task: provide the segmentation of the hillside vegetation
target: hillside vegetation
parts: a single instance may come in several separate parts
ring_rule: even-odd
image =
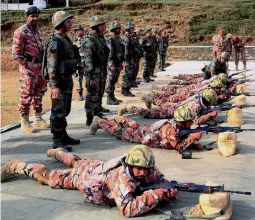
[[[146,1],[136,0],[131,1],[117,0],[90,1],[72,0],[72,5],[78,5],[67,9],[75,15],[75,24],[81,24],[88,28],[88,17],[92,15],[101,15],[110,20],[119,18],[122,23],[132,19],[135,23],[137,28],[143,28],[148,26],[155,27],[159,30],[165,30],[170,36],[172,43],[179,44],[210,44],[212,36],[216,31],[220,27],[224,29],[226,33],[231,33],[245,36],[248,44],[255,44],[255,0],[249,0],[188,0],[148,0]],[[11,37],[15,29],[24,22],[25,15],[23,11],[2,11],[2,33],[1,40],[3,45],[7,46],[11,44]],[[50,8],[42,11],[41,17],[40,26],[46,38],[53,32],[51,24],[51,15],[58,10],[62,10],[65,8]]]

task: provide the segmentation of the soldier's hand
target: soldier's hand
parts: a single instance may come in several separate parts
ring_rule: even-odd
[[[61,97],[60,89],[58,88],[53,88],[51,92],[51,98],[54,99],[60,99]]]
[[[189,138],[193,141],[195,141],[201,139],[201,138],[204,133],[204,131],[200,131],[202,132],[193,133],[189,135]]]
[[[178,190],[176,189],[157,189],[153,190],[160,198],[161,201],[167,199],[171,199],[175,198],[178,192]]]
[[[92,79],[90,81],[90,85],[91,89],[95,89],[96,87],[96,80]]]

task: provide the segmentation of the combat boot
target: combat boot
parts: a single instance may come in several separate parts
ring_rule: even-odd
[[[144,80],[145,83],[149,83],[150,81],[149,77],[145,77]]]
[[[23,162],[16,158],[14,159],[13,159],[8,162],[1,167],[1,182],[5,181],[7,179],[13,177],[18,174],[24,174],[24,169],[26,165],[27,164]]]
[[[107,113],[111,111],[110,110],[102,107],[101,105],[99,108],[99,112]]]
[[[239,71],[237,64],[235,70],[238,71]]]
[[[151,96],[147,94],[146,94],[142,96],[141,100],[145,101],[145,103],[148,109],[151,109],[152,104],[153,100],[153,96]]]
[[[28,134],[36,133],[36,131],[31,125],[29,121],[29,117],[28,115],[25,115],[21,116],[21,131]]]
[[[41,113],[34,113],[35,117],[34,127],[37,128],[50,128],[51,126],[50,124],[45,121],[42,117]]]
[[[149,81],[154,81],[156,80],[149,78],[151,77],[148,77]]]
[[[56,159],[60,161],[62,161],[63,158],[62,157],[63,153],[67,153],[68,151],[63,148],[59,148],[55,149],[49,149],[47,152],[47,157],[50,157]],[[81,160],[81,158],[79,156],[75,155],[73,155],[73,156],[76,161]]]
[[[113,94],[113,97],[111,97],[115,100],[114,101],[121,103],[124,101],[117,99]]]
[[[114,99],[114,97],[112,93],[109,93],[107,97],[107,105],[119,105],[119,102],[118,101]]]
[[[118,115],[121,116],[127,112],[127,105],[125,104],[121,105],[120,105],[118,109]]]
[[[83,98],[82,92],[78,92],[79,95],[78,100],[80,101],[84,101],[84,96]]]
[[[244,65],[243,68],[243,70],[247,70],[246,65]]]
[[[100,127],[99,125],[99,121],[101,118],[97,116],[94,116],[92,124],[90,126],[90,134],[95,135],[97,131]]]
[[[63,148],[69,152],[73,151],[72,150],[72,147],[67,145],[64,145],[61,140],[62,139],[54,138],[53,139],[53,143],[52,148],[55,149],[59,148]]]
[[[122,95],[128,97],[135,97],[135,95],[130,92],[128,88],[124,88],[126,89],[123,89]]]
[[[87,112],[86,115],[87,120],[86,121],[86,125],[89,126],[91,125],[93,118],[93,116],[91,112]]]
[[[131,81],[131,88],[137,88],[139,86],[133,81]]]
[[[80,144],[80,140],[78,139],[74,139],[69,136],[66,131],[67,130],[64,130],[63,134],[64,133],[62,138],[61,139],[62,144],[65,145],[76,145]]]
[[[155,78],[157,77],[153,72],[150,76],[150,77]],[[154,81],[154,80],[153,79],[153,81]]]

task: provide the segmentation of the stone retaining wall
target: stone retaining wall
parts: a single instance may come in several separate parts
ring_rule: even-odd
[[[213,47],[211,46],[169,46],[168,49],[167,54],[167,58],[170,60],[211,60],[212,58],[212,53]],[[246,46],[245,48],[247,59],[248,60],[255,60],[255,46]],[[232,55],[231,60],[233,60],[233,56]]]

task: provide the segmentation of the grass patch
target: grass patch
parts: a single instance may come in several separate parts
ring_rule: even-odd
[[[4,101],[5,102],[1,102],[1,106],[4,107],[6,107],[17,106],[18,102],[14,102]]]

